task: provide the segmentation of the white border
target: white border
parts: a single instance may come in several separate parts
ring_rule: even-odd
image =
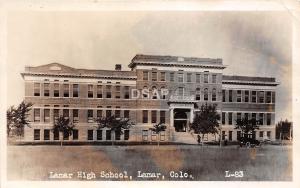
[[[288,11],[294,19],[293,32],[293,122],[295,126],[294,136],[293,169],[293,182],[206,182],[204,181],[198,182],[112,182],[108,181],[104,182],[47,182],[30,181],[6,182],[6,151],[6,144],[4,126],[1,126],[1,145],[0,143],[1,153],[1,187],[43,187],[47,188],[60,187],[81,187],[83,186],[92,188],[95,187],[117,187],[121,186],[136,187],[163,187],[167,186],[178,187],[186,186],[193,187],[229,187],[233,188],[238,187],[270,187],[274,188],[279,187],[300,187],[299,178],[299,174],[300,167],[299,162],[299,151],[295,151],[299,147],[298,139],[300,135],[298,126],[300,121],[299,111],[300,77],[300,67],[299,63],[300,57],[300,36],[299,38],[300,27],[299,0],[256,0],[252,1],[246,0],[242,2],[234,1],[196,1],[192,0],[180,1],[164,1],[155,0],[150,2],[146,1],[130,0],[131,1],[113,0],[86,1],[84,0],[26,0],[12,0],[0,3],[0,24],[1,28],[0,33],[1,48],[0,53],[0,62],[1,60],[0,70],[1,88],[6,88],[6,73],[5,69],[6,55],[6,32],[5,28],[6,22],[6,15],[7,11],[47,11],[51,10],[60,11],[112,11],[130,11],[134,10],[143,11],[147,10],[152,11],[174,11],[176,10],[187,11],[199,10],[212,11]],[[5,113],[6,109],[6,90],[4,90],[0,98],[1,117],[0,120],[1,125],[6,125]]]

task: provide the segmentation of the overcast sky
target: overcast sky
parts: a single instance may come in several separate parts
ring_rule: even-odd
[[[115,64],[122,64],[125,69],[136,53],[144,54],[185,56],[215,58],[222,58],[224,64],[229,66],[224,70],[224,74],[274,77],[281,83],[277,90],[276,121],[287,118],[291,119],[292,90],[291,39],[292,26],[289,13],[279,12],[178,12],[174,11],[164,12],[95,12],[40,12],[9,12],[7,23],[8,63],[7,67],[8,83],[8,93],[7,106],[20,103],[24,96],[24,84],[20,72],[24,71],[25,65],[36,66],[56,62],[77,68],[104,69],[113,69]]]

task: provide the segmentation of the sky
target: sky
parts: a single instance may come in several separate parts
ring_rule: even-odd
[[[280,84],[277,89],[276,120],[291,118],[292,108],[292,37],[292,27],[291,16],[286,12],[245,12],[171,11],[88,11],[84,12],[50,11],[19,11],[8,13],[7,26],[7,106],[16,105],[21,102],[24,96],[24,84],[20,73],[28,66],[37,66],[55,62],[76,68],[99,69],[114,69],[114,64],[121,64],[125,70],[133,57],[137,54],[166,55],[211,58],[222,58],[224,64],[228,66],[222,74],[235,75],[275,77]]]

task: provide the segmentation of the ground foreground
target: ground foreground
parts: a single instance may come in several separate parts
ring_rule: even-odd
[[[179,146],[173,145],[165,146],[61,146],[8,146],[7,159],[7,174],[8,180],[102,180],[139,180],[156,180],[211,181],[280,181],[292,181],[292,146],[271,146],[267,145],[261,148],[239,148],[236,146],[228,146],[220,148],[217,146],[211,146],[207,147],[183,145]]]

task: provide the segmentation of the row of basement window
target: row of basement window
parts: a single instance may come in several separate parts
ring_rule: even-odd
[[[99,130],[101,129],[97,130],[87,130],[87,140],[104,140],[104,139],[108,141],[113,139],[112,136],[112,131],[110,130],[105,130],[105,139],[103,135],[104,130]],[[63,140],[78,140],[79,132],[79,130],[75,129],[74,129],[71,135],[71,136],[65,131],[62,136],[63,138]],[[43,140],[47,141],[48,140],[52,140],[50,137],[52,130],[48,129],[44,129],[43,136]],[[41,140],[41,130],[39,129],[34,129],[34,140]],[[53,131],[53,140],[60,140],[60,132],[58,131]],[[129,130],[124,130],[124,133],[123,140],[129,140],[130,132]],[[115,134],[114,140],[121,140],[121,134],[117,132],[114,132]],[[94,135],[94,132],[96,132],[96,135]]]
[[[242,117],[242,113],[224,112],[222,112],[222,117],[221,119],[222,125],[235,125],[236,123],[233,119],[233,115],[237,116],[236,117],[236,120],[241,120],[242,118],[243,117],[248,117],[248,119],[253,119],[257,120],[259,125],[265,125],[263,124],[270,125],[271,125],[271,120],[272,118],[271,113],[243,113],[243,115]]]
[[[224,139],[231,141],[233,140],[233,131],[228,131],[228,135],[226,132],[226,131],[222,131],[222,140],[226,140]],[[263,139],[264,137],[264,133],[266,132],[266,137],[269,139],[271,139],[271,131],[263,131],[259,131],[259,139]],[[237,131],[236,138],[236,140],[241,140],[239,139],[243,136],[241,131]],[[252,138],[257,139],[256,136],[256,131],[254,131],[254,133],[252,137]]]

